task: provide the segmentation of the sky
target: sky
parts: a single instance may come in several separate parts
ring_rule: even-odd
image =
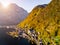
[[[0,3],[2,3],[6,5],[10,3],[15,3],[19,6],[23,8],[27,11],[30,12],[35,6],[39,5],[46,4],[50,3],[51,0],[0,0]]]

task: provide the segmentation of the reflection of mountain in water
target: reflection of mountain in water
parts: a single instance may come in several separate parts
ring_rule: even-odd
[[[30,45],[27,39],[21,38],[19,41],[17,38],[13,38],[6,33],[7,32],[14,30],[13,31],[16,29],[10,29],[2,28],[4,29],[0,28],[0,45]]]

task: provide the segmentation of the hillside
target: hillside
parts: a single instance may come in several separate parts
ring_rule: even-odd
[[[33,20],[35,20],[35,23],[37,21],[37,19],[35,20],[36,17],[38,16],[38,14],[45,8],[46,4],[43,5],[39,5],[35,7],[35,8],[32,10],[32,12],[30,12],[26,19],[19,24],[20,27],[24,28],[26,26],[30,27],[28,25],[31,25],[32,24],[32,21],[34,23],[34,21]],[[39,20],[40,20],[40,19]],[[36,23],[35,24],[36,24]]]
[[[16,25],[20,22],[25,19],[28,14],[28,12],[22,8],[17,5],[13,3],[9,5],[7,6],[9,7],[4,8],[2,4],[0,2],[0,25]]]
[[[46,40],[47,44],[49,43],[51,45],[60,45],[59,41],[60,43],[60,0],[52,0],[49,4],[44,6],[45,5],[40,5],[34,8],[32,11],[25,20],[21,22],[18,26],[18,27],[30,29],[31,28],[33,28],[35,31],[40,33],[38,36],[39,40],[40,39],[42,38],[45,42]]]

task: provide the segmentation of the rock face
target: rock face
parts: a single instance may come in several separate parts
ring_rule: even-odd
[[[22,21],[23,20],[27,17],[28,13],[27,11],[20,7],[15,4],[11,4],[6,8],[3,7],[1,3],[0,5],[0,25],[15,25]]]
[[[44,7],[44,8],[42,8],[43,6],[42,7],[37,6],[38,7],[32,10],[32,11],[24,21],[22,21],[22,23],[19,24],[18,27],[21,27],[24,28],[25,26],[27,26],[27,29],[31,28],[31,27],[34,28],[38,32],[41,34],[38,37],[43,39],[43,40],[47,41],[47,43],[49,42],[50,44],[47,44],[47,45],[50,45],[50,44],[52,45],[54,44],[54,45],[60,45],[59,41],[60,42],[59,40],[60,40],[60,0],[52,0],[51,3],[48,4],[47,6]],[[52,44],[51,43],[52,42]],[[48,41],[47,40],[48,40]],[[57,42],[57,43],[56,43]]]

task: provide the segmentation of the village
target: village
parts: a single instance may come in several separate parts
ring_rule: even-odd
[[[36,43],[36,45],[43,45],[43,43],[42,39],[38,40],[38,36],[40,33],[38,31],[38,33],[32,28],[31,28],[27,31],[22,29],[18,30],[18,33],[19,37],[18,35],[19,39],[21,37],[28,39],[30,41],[32,41]]]

